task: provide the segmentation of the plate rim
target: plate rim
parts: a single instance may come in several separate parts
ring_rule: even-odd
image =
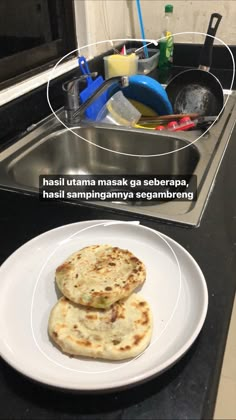
[[[0,343],[0,355],[6,363],[7,363],[18,372],[27,378],[41,384],[58,389],[71,391],[84,392],[86,393],[91,392],[109,392],[130,387],[146,382],[159,375],[170,368],[180,360],[190,348],[193,344],[198,336],[204,324],[208,309],[209,298],[206,280],[200,267],[196,261],[188,251],[180,244],[169,236],[152,228],[146,226],[137,220],[126,221],[117,219],[91,219],[62,225],[52,229],[50,229],[34,237],[17,248],[3,263],[0,267],[0,273],[9,264],[9,260],[17,255],[24,247],[45,236],[52,232],[62,230],[67,227],[95,224],[104,223],[128,223],[133,224],[135,223],[142,227],[156,233],[156,232],[166,240],[177,246],[184,255],[191,261],[199,275],[200,283],[203,293],[201,315],[199,315],[198,322],[195,327],[189,338],[173,356],[158,366],[158,371],[155,367],[150,368],[146,371],[132,377],[127,380],[116,380],[114,386],[110,385],[92,386],[83,385],[81,388],[79,384],[58,384],[55,379],[49,380],[42,377],[27,370],[3,353],[5,346]]]

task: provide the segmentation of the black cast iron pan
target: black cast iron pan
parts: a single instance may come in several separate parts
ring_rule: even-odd
[[[212,57],[212,53],[214,38],[206,36],[205,42],[201,52],[199,68],[187,70],[182,72],[173,78],[166,87],[166,91],[175,113],[181,114],[196,113],[209,116],[218,115],[222,108],[224,103],[224,98],[222,85],[216,77],[209,72],[211,65]],[[215,36],[222,17],[220,14],[214,13],[211,16],[207,33],[209,35]]]

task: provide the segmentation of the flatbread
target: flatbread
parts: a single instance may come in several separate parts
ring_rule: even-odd
[[[134,357],[141,353],[148,345],[150,341],[152,332],[152,316],[150,308],[148,304],[140,295],[133,294],[126,299],[115,303],[107,310],[91,308],[76,304],[63,297],[59,300],[52,310],[50,315],[48,328],[49,334],[52,339],[60,348],[66,354],[113,360],[120,360]]]
[[[59,288],[63,295],[75,303],[96,308],[108,308],[115,302],[130,295],[137,287],[143,283],[146,277],[146,271],[143,263],[129,251],[108,245],[91,245],[73,254],[61,265],[56,270],[56,281]]]

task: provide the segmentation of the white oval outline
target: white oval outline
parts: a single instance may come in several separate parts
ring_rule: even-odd
[[[168,321],[163,329],[159,335],[155,339],[152,343],[148,345],[146,349],[130,361],[124,362],[123,361],[121,365],[111,369],[98,371],[88,371],[80,370],[72,368],[65,366],[60,363],[55,361],[44,352],[37,341],[34,331],[33,322],[33,308],[36,291],[39,280],[44,269],[49,260],[62,245],[70,241],[76,235],[90,229],[101,226],[109,226],[112,224],[137,224],[137,222],[113,221],[108,221],[106,222],[98,223],[75,232],[64,240],[60,242],[58,246],[49,255],[45,261],[37,276],[35,284],[32,295],[30,317],[31,330],[32,336],[37,348],[46,359],[58,366],[70,371],[87,374],[97,374],[106,373],[118,370],[131,363],[144,354],[150,347],[156,343],[166,330],[172,320],[177,309],[177,306],[179,301],[182,288],[182,274],[179,262],[175,252],[167,240],[162,237],[161,233],[138,223],[140,227],[153,233],[154,233],[165,242],[170,249],[174,257],[177,264],[179,275],[179,286],[178,293],[175,305],[172,313]]]
[[[70,128],[62,121],[60,119],[56,114],[52,107],[49,97],[49,92],[50,82],[54,73],[54,72],[63,59],[67,57],[72,53],[79,52],[84,49],[92,46],[104,43],[109,43],[113,46],[113,42],[126,41],[149,41],[149,45],[153,43],[157,43],[161,40],[167,37],[162,37],[156,40],[132,38],[130,39],[125,38],[121,39],[105,40],[92,43],[74,50],[68,53],[61,58],[55,65],[49,75],[46,92],[47,100],[49,106],[52,112],[59,122],[68,130],[78,137],[90,144],[103,150],[109,151],[109,152],[123,155],[133,157],[154,157],[163,156],[175,153],[180,151],[190,146],[195,143],[203,137],[214,125],[219,118],[223,111],[228,101],[230,94],[228,94],[224,104],[221,110],[216,119],[201,136],[194,140],[190,143],[176,150],[159,154],[148,155],[142,154],[144,155],[126,153],[117,151],[100,146],[85,138],[76,133],[74,129],[81,127],[73,127],[73,129]],[[190,34],[194,34],[208,36],[218,41],[225,46],[228,50],[231,56],[232,62],[232,79],[229,91],[232,91],[235,75],[235,61],[231,50],[225,42],[219,38],[208,34],[203,32],[180,32],[173,34],[173,38],[177,35]]]

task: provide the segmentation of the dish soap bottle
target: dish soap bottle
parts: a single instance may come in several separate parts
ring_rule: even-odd
[[[168,75],[170,67],[171,68],[173,61],[173,52],[174,46],[172,32],[171,30],[173,17],[173,5],[169,4],[165,6],[165,13],[163,25],[162,37],[166,37],[166,38],[159,41],[160,50],[159,63],[159,68],[161,71],[162,77],[166,75],[167,77]]]

